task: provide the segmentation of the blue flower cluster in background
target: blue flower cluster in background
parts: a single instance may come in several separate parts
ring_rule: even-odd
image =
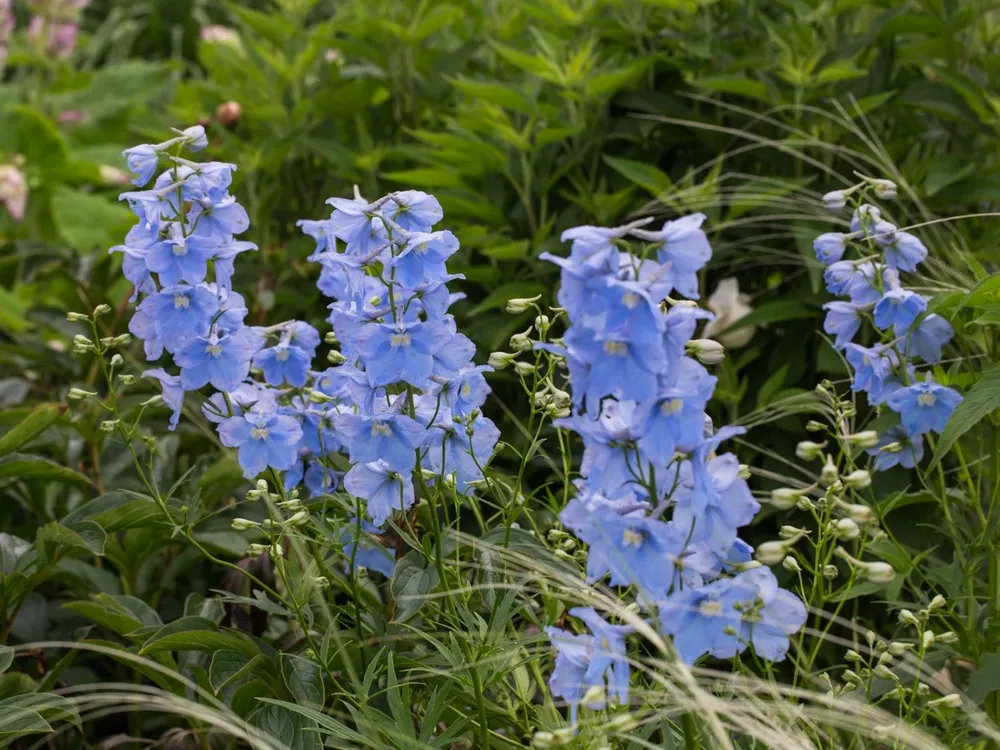
[[[824,329],[843,353],[854,371],[852,390],[865,393],[871,406],[887,406],[899,415],[900,423],[880,436],[879,444],[867,451],[874,456],[874,469],[883,470],[897,465],[913,469],[924,456],[924,434],[941,431],[962,399],[956,391],[936,383],[929,371],[918,377],[915,361],[931,366],[941,361],[943,346],[954,336],[949,322],[928,310],[927,298],[901,285],[900,272],[913,273],[929,253],[917,237],[884,220],[878,207],[867,203],[857,206],[850,223],[850,233],[824,233],[813,241],[817,258],[826,266],[824,277],[828,291],[849,300],[828,303]],[[866,320],[875,329],[878,339],[869,345],[854,342]],[[843,258],[850,247],[857,248],[859,259]],[[843,207],[837,200],[831,207]]]
[[[322,265],[319,288],[337,301],[330,305],[335,365],[319,372],[311,368],[321,337],[308,323],[292,321],[267,327],[246,327],[247,306],[231,286],[235,258],[255,245],[235,239],[250,226],[246,212],[228,192],[235,165],[214,162],[196,163],[167,153],[172,149],[202,150],[206,144],[204,130],[196,126],[161,144],[139,146],[124,152],[139,187],[152,180],[162,159],[172,162],[150,189],[122,194],[140,219],[121,247],[124,273],[142,297],[129,328],[142,341],[149,361],[171,353],[179,373],[156,367],[144,374],[160,381],[165,403],[172,409],[171,430],[177,426],[186,393],[211,385],[217,392],[204,401],[201,412],[216,425],[223,445],[238,449],[238,461],[248,479],[268,469],[283,471],[286,489],[302,484],[313,494],[329,493],[341,487],[363,501],[374,525],[358,523],[343,539],[360,563],[391,574],[392,555],[366,538],[355,546],[357,535],[376,533],[394,511],[405,511],[415,504],[414,471],[419,482],[444,481],[458,493],[468,493],[492,456],[500,431],[479,411],[489,392],[483,373],[490,368],[474,365],[475,345],[458,331],[448,307],[461,296],[449,292],[446,262],[459,246],[451,231],[431,231],[444,215],[436,198],[420,191],[396,192],[370,204],[361,199],[330,199],[335,209],[327,221],[300,221],[303,230],[318,241],[313,259]],[[343,478],[334,469],[333,454],[346,452],[352,466]]]
[[[699,213],[666,224],[658,231],[643,229],[644,221],[612,229],[584,226],[563,233],[572,242],[569,257],[542,256],[561,267],[559,302],[571,321],[562,342],[544,347],[566,360],[575,412],[556,423],[581,435],[585,449],[576,494],[559,516],[564,525],[589,546],[586,569],[587,582],[632,588],[643,611],[654,613],[682,659],[689,664],[706,655],[729,659],[752,644],[758,656],[775,661],[785,658],[790,636],[803,625],[807,613],[799,598],[779,588],[772,572],[751,562],[752,549],[737,537],[739,528],[750,523],[759,509],[733,453],[716,454],[721,442],[743,432],[739,427],[715,430],[704,410],[717,382],[702,364],[721,360],[722,350],[715,342],[691,339],[699,322],[713,317],[689,300],[673,299],[671,294],[698,297],[698,272],[712,256]],[[605,682],[618,702],[626,702],[629,682],[625,645],[626,626],[610,625],[592,609],[572,610],[593,635],[574,635],[552,627],[547,631],[559,653],[549,687],[570,704],[573,719],[581,701],[594,709],[603,706]],[[631,251],[637,241],[642,252]]]

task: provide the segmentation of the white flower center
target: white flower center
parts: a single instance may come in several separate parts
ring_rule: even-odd
[[[391,428],[386,422],[374,422],[371,427],[371,434],[373,437],[378,436],[391,436]]]
[[[422,256],[427,254],[429,250],[429,244],[426,242],[419,244],[415,246],[413,251],[417,254]]]
[[[190,306],[190,300],[188,296],[183,294],[175,294],[173,298],[174,306],[175,309],[188,309]]]
[[[205,352],[214,358],[218,358],[222,352],[222,347],[217,343],[213,344],[206,345]]]
[[[925,407],[933,407],[936,402],[936,396],[932,393],[922,393],[918,396],[917,401],[920,406]]]
[[[635,308],[639,301],[639,296],[632,292],[630,291],[624,293],[621,300],[623,305],[630,310]]]
[[[175,257],[181,257],[186,256],[187,252],[186,245],[177,243],[172,246],[172,252]]]
[[[460,391],[461,395],[467,397],[471,395],[471,385],[467,382],[461,387]]]
[[[290,355],[290,351],[286,348],[282,348],[277,351],[276,356],[277,361],[282,362],[287,361]]]
[[[605,353],[611,355],[623,357],[627,355],[628,349],[627,343],[609,340],[604,342],[603,347]]]
[[[700,603],[699,606],[699,612],[702,616],[709,617],[717,617],[721,615],[723,610],[721,602],[708,600]]]
[[[683,406],[683,401],[680,399],[671,399],[661,402],[660,409],[662,416],[670,416],[679,412]]]
[[[396,333],[391,335],[390,340],[391,347],[406,347],[410,346],[411,340],[410,334],[406,333]]]
[[[645,538],[643,534],[632,529],[626,529],[623,534],[622,541],[625,546],[632,546],[637,548],[642,546]]]
[[[267,439],[269,432],[268,428],[262,427],[255,427],[251,429],[251,438],[261,440]]]

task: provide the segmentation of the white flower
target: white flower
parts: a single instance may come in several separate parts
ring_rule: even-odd
[[[20,222],[24,218],[28,195],[28,187],[24,174],[16,167],[12,165],[1,165],[0,170],[0,204],[4,204],[8,212],[15,221]]]
[[[749,296],[739,292],[738,280],[733,276],[721,280],[707,302],[707,306],[716,316],[715,320],[708,323],[702,335],[717,340],[729,349],[739,348],[748,344],[756,332],[756,326],[746,326],[730,333],[722,334],[726,329],[752,312]]]

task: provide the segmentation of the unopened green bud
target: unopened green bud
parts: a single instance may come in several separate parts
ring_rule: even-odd
[[[878,562],[866,563],[864,566],[864,572],[865,576],[869,581],[879,584],[887,584],[893,581],[896,575],[895,569],[888,563],[877,561]]]
[[[911,611],[907,609],[901,609],[898,614],[898,619],[901,625],[919,626],[920,622],[916,615]]]
[[[954,644],[959,640],[957,635],[951,631],[945,631],[936,635],[936,642],[943,644]]]
[[[329,345],[334,345],[338,343],[338,339],[336,333],[333,331],[328,331],[324,336],[324,342]]]
[[[76,312],[68,312],[66,316],[67,321],[72,322],[82,322],[89,321],[89,317],[85,314],[80,313]]]
[[[813,420],[809,420],[806,425],[806,430],[812,432],[818,432],[822,431],[826,429],[826,424]]]
[[[512,364],[516,359],[516,355],[505,352],[496,351],[490,354],[488,360],[488,364],[496,370],[501,370],[506,368]]]
[[[785,558],[788,548],[788,543],[779,541],[768,541],[757,546],[754,555],[755,559],[763,564],[768,566],[777,564]]]
[[[267,553],[269,549],[269,546],[263,544],[253,543],[248,546],[247,556],[252,557],[260,557]]]
[[[922,648],[926,650],[928,648],[935,642],[935,634],[929,630],[925,630],[921,636],[921,642]]]
[[[533,343],[529,336],[531,330],[530,328],[525,332],[517,333],[512,336],[509,341],[509,344],[512,350],[516,352],[521,352],[530,351],[533,347]]]
[[[237,531],[243,531],[255,528],[258,528],[259,524],[251,520],[244,518],[234,518],[230,527]]]
[[[942,608],[947,605],[947,601],[945,597],[939,594],[933,597],[928,606],[928,610],[933,610]]]
[[[800,573],[802,569],[797,561],[794,557],[789,555],[782,560],[782,567],[787,570],[794,573]]]
[[[772,490],[770,503],[780,510],[787,510],[796,506],[803,495],[805,491],[786,487]]]
[[[962,705],[962,699],[960,695],[956,693],[953,693],[934,700],[928,701],[928,707],[954,708],[960,708]]]
[[[817,443],[810,441],[802,441],[797,444],[796,451],[796,456],[802,460],[810,461],[818,458],[823,455],[822,451],[826,448],[827,442]]]
[[[108,433],[112,432],[116,429],[120,422],[120,420],[106,420],[101,422],[100,429],[104,432]]]
[[[725,350],[722,344],[710,339],[695,339],[687,342],[686,347],[686,351],[696,357],[702,364],[713,365],[721,363],[725,358]]]
[[[877,445],[879,437],[876,431],[869,430],[858,433],[844,436],[844,441],[861,449],[873,447]]]
[[[899,677],[884,665],[880,664],[873,669],[873,674],[881,679],[886,679],[895,682],[899,681]]]
[[[837,520],[834,524],[834,532],[839,540],[852,540],[857,538],[860,534],[860,530],[857,524],[851,518],[844,518]]]
[[[838,577],[839,573],[838,569],[835,565],[829,564],[831,565],[825,565],[822,572],[824,578],[828,580],[834,580]]]
[[[130,386],[135,384],[136,380],[136,376],[129,374],[120,374],[118,377],[120,383],[125,386]]]
[[[845,485],[854,489],[864,489],[870,486],[872,481],[870,473],[864,470],[856,470],[842,477],[842,480]]]
[[[522,376],[527,376],[533,373],[536,368],[534,363],[517,361],[513,363],[515,371]]]
[[[321,576],[317,576],[312,579],[313,583],[318,589],[323,590],[329,588],[331,584],[329,580],[325,577]]]
[[[839,472],[836,464],[833,460],[832,456],[827,455],[826,460],[820,474],[820,478],[823,483],[827,485],[832,485],[833,483],[838,481]]]
[[[534,323],[534,327],[540,334],[544,334],[548,329],[550,325],[550,319],[545,314],[536,316]]]
[[[914,648],[913,644],[900,642],[890,642],[887,653],[894,657],[898,657],[901,656]]]
[[[300,526],[306,524],[308,521],[309,516],[307,511],[302,510],[293,514],[286,522],[289,526]]]
[[[113,311],[110,305],[102,303],[95,308],[93,313],[95,317],[99,317],[107,314]]]
[[[524,312],[531,308],[533,304],[538,302],[541,298],[541,294],[528,298],[513,298],[508,300],[506,307],[506,312],[513,314],[519,314]]]
[[[344,363],[348,360],[342,353],[337,350],[332,350],[327,353],[327,358],[330,363],[334,365],[339,365]]]
[[[112,357],[110,361],[110,366],[113,368],[121,368],[124,364],[124,360],[121,354],[116,353]]]

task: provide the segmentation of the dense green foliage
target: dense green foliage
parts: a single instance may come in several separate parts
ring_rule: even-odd
[[[243,718],[290,747],[519,747],[566,722],[544,686],[553,660],[541,632],[580,599],[578,567],[548,532],[580,454],[532,403],[532,386],[509,369],[492,374],[488,412],[504,433],[492,470],[504,491],[473,508],[450,496],[442,516],[422,505],[413,536],[395,534],[401,560],[391,582],[342,574],[335,541],[351,507],[340,497],[322,503],[307,529],[289,534],[287,561],[246,557],[249,535],[230,528],[235,515],[266,519],[276,506],[243,502],[249,485],[196,406],[189,404],[177,433],[166,432],[166,411],[140,406],[158,391],[145,381],[113,395],[116,413],[144,419],[129,445],[101,428],[108,415],[96,402],[67,399],[70,387],[106,394],[101,356],[74,354],[72,336],[110,337],[126,331],[131,289],[110,249],[135,219],[116,199],[127,183],[121,149],[201,121],[209,131],[209,158],[239,164],[233,191],[248,209],[257,252],[233,278],[256,324],[298,318],[328,330],[310,242],[295,221],[329,215],[326,198],[413,188],[435,193],[462,247],[449,269],[465,276],[455,314],[484,357],[533,324],[537,311],[505,313],[508,298],[542,295],[541,308],[555,304],[556,269],[536,257],[561,251],[560,233],[571,226],[703,212],[716,255],[701,279],[702,299],[734,275],[754,311],[728,332],[754,332],[714,370],[721,382],[709,410],[718,421],[751,428],[737,449],[761,498],[782,484],[812,482],[819,468],[793,458],[808,421],[836,414],[813,389],[826,378],[846,397],[848,370],[820,330],[826,293],[811,238],[847,222],[822,210],[818,196],[856,182],[855,172],[894,180],[900,187],[893,220],[921,235],[932,254],[917,284],[958,333],[935,377],[966,394],[966,404],[921,472],[892,471],[876,477],[871,503],[887,536],[869,548],[898,572],[891,585],[824,585],[818,571],[835,561],[817,552],[812,606],[843,619],[816,617],[795,665],[713,665],[692,676],[651,651],[637,731],[613,712],[595,712],[576,742],[580,747],[763,746],[869,746],[862,730],[900,718],[922,734],[894,741],[910,747],[982,747],[1000,737],[984,718],[1000,719],[1000,289],[997,208],[1000,197],[1000,42],[994,4],[980,0],[757,2],[753,0],[483,0],[94,0],[84,13],[80,43],[70,59],[56,59],[25,33],[30,4],[14,1],[18,22],[0,78],[0,163],[23,170],[29,191],[24,219],[0,214],[0,745],[56,726],[51,747],[84,748],[118,735],[177,741],[176,747],[239,747]],[[887,651],[865,635],[917,645],[930,628],[955,633],[954,642],[917,647],[904,695],[871,664],[865,693],[883,714],[842,692],[845,666],[857,671]],[[766,506],[746,541],[766,542],[784,525],[818,527],[815,515]],[[113,308],[88,331],[65,317],[102,304]],[[920,616],[916,634],[898,610],[926,610],[937,593],[948,602]],[[128,372],[143,370],[141,345],[120,349]],[[958,690],[968,697],[959,711],[927,702]],[[816,695],[785,698],[769,686],[771,677]],[[690,716],[723,715],[726,733],[707,721],[692,731]],[[862,410],[851,424],[867,427],[878,415]],[[112,711],[130,697],[138,696],[135,712]],[[865,654],[865,664],[844,661],[850,648]]]

